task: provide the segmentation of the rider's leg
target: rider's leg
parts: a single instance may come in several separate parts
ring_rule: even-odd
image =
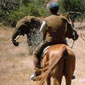
[[[40,45],[35,51],[33,55],[34,64],[34,68],[35,72],[30,78],[32,80],[34,80],[35,77],[39,75],[40,75],[40,71],[37,69],[40,69],[41,65],[41,58],[42,60],[41,55],[45,47],[48,46],[49,43],[45,42],[41,43]]]

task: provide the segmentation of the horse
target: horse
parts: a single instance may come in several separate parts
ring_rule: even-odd
[[[41,75],[36,78],[36,79],[40,79],[39,84],[39,85],[43,85],[46,80],[47,85],[51,85],[51,78],[53,78],[54,82],[54,84],[52,85],[61,85],[61,81],[63,76],[65,76],[66,81],[66,85],[71,85],[72,76],[74,72],[75,68],[75,55],[70,47],[64,44],[58,44],[54,45],[48,48],[48,50],[44,56],[43,57],[41,65],[42,65],[41,73],[42,71]]]
[[[42,57],[41,67],[43,67],[39,70],[41,71],[41,75],[35,78],[35,80],[40,80],[39,83],[39,85],[43,85],[46,80],[47,85],[51,85],[51,77],[53,78],[54,82],[54,84],[52,85],[61,85],[61,81],[63,76],[65,76],[66,81],[66,85],[71,85],[72,76],[74,72],[75,68],[75,55],[73,51],[72,50],[68,45],[64,44],[60,43],[62,44],[58,44],[50,46],[48,48],[46,51],[45,55],[43,56]],[[72,28],[71,25],[68,24],[69,22],[69,20],[67,20],[67,25],[66,28],[67,26],[65,33],[65,37],[72,38],[73,40],[77,40],[78,39],[78,35],[76,31],[74,31],[76,30]]]

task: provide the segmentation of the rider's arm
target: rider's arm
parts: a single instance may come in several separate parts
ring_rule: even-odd
[[[43,36],[43,40],[45,40],[47,32],[47,30],[46,21],[43,21],[40,28],[40,32],[42,32]]]
[[[46,30],[47,30],[46,23],[46,21],[42,21],[41,27],[40,28],[40,32],[42,32]]]
[[[43,40],[47,39],[46,38],[47,32],[48,31],[43,32]]]

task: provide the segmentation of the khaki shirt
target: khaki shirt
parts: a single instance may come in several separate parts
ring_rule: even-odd
[[[47,26],[44,30],[44,32],[47,31],[47,33],[45,41],[50,42],[58,42],[56,43],[60,42],[58,43],[62,42],[66,42],[65,38],[66,24],[66,19],[60,16],[54,15],[52,15],[46,18],[45,19],[46,23],[47,21]]]

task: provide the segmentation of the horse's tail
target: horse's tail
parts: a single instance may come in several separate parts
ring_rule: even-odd
[[[67,50],[65,45],[63,46],[59,49],[59,53],[57,54],[56,55],[53,59],[52,57],[52,61],[49,65],[47,70],[41,74],[38,78],[42,79],[40,80],[40,84],[38,85],[42,85],[49,75],[52,70],[53,70],[60,60],[64,55]],[[49,62],[49,61],[48,60],[48,62]]]

